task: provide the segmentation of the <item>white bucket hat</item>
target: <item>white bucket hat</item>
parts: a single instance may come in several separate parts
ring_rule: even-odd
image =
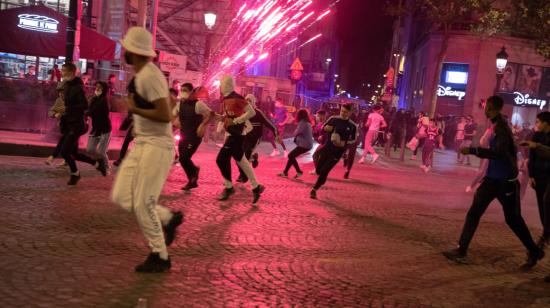
[[[145,29],[141,27],[131,27],[127,32],[123,39],[119,41],[125,49],[130,52],[138,55],[152,57],[156,57],[156,53],[152,47],[152,34]]]

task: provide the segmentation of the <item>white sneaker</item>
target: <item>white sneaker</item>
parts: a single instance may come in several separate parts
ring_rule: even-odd
[[[57,166],[60,167],[66,167],[67,165],[66,161],[64,160]]]
[[[374,164],[377,160],[379,157],[379,155],[377,154],[373,154],[371,163]]]
[[[466,194],[467,193],[473,192],[471,191],[473,190],[471,186],[467,186],[465,190]]]
[[[284,150],[284,158],[288,158],[288,151],[286,150]]]
[[[49,156],[45,162],[46,165],[52,165],[54,160],[54,157],[53,156]]]
[[[360,164],[364,164],[365,160],[365,156],[362,156],[358,163]]]
[[[309,171],[308,174],[313,175],[317,175],[315,168],[314,170]]]
[[[270,157],[272,157],[279,156],[280,154],[279,150],[278,149],[274,149],[272,153],[271,152]]]
[[[426,173],[430,171],[431,169],[431,167],[430,166],[426,166],[424,169],[425,174]]]

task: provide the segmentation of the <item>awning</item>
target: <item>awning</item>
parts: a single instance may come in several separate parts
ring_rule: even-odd
[[[2,33],[0,36],[0,52],[46,57],[54,57],[65,56],[66,42],[66,30],[68,17],[54,10],[42,5],[15,8],[4,10],[0,10],[0,27]],[[115,54],[116,42],[83,25],[81,26],[80,49],[80,58],[92,60],[113,60]]]

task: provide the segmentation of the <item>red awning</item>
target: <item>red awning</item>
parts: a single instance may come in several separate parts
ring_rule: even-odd
[[[54,57],[65,56],[66,40],[66,30],[68,17],[42,5],[28,6],[4,10],[0,10],[0,27],[2,33],[0,36],[0,52],[47,57]],[[113,60],[115,52],[116,42],[108,38],[85,26],[81,26],[80,49],[80,58],[92,60]]]

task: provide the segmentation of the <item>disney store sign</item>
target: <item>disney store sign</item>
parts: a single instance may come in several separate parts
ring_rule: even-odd
[[[466,92],[452,89],[451,87],[444,87],[441,85],[439,85],[437,91],[437,96],[442,97],[457,97],[458,100],[463,100],[464,96],[465,96]]]
[[[529,94],[523,94],[519,92],[514,92],[515,98],[514,97],[514,102],[516,106],[537,107],[542,111],[547,104],[547,101],[542,99],[535,98],[531,98]]]

